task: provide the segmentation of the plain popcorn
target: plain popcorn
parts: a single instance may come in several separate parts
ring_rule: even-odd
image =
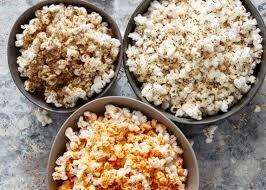
[[[112,32],[107,23],[102,21],[102,17],[97,13],[93,12],[88,14],[85,8],[72,6],[65,6],[62,4],[58,5],[45,6],[40,10],[35,11],[36,18],[30,20],[29,24],[21,26],[23,30],[22,34],[16,34],[17,41],[15,45],[20,48],[21,56],[17,57],[18,69],[22,77],[26,77],[25,85],[25,89],[31,93],[38,92],[44,95],[47,103],[53,103],[57,107],[74,107],[76,103],[79,99],[86,99],[96,93],[100,93],[106,85],[114,76],[115,62],[119,52],[120,46],[120,40],[112,38]]]
[[[142,94],[147,100],[164,109],[169,109],[178,117],[188,117],[200,120],[205,116],[217,114],[219,111],[226,112],[248,92],[256,79],[253,75],[254,68],[260,63],[262,54],[262,38],[260,34],[260,29],[256,27],[257,22],[243,6],[239,0],[208,0],[204,1],[200,0],[189,0],[183,1],[171,0],[165,1],[153,1],[150,6],[147,13],[135,17],[136,28],[134,32],[128,36],[134,41],[128,48],[126,53],[128,57],[127,65],[141,83]]]

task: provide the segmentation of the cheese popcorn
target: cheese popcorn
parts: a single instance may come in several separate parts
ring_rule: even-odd
[[[67,150],[62,156],[57,159],[56,164],[55,171],[52,175],[54,180],[64,180],[59,190],[82,189],[93,189],[97,190],[104,189],[118,189],[127,190],[131,189],[140,190],[149,190],[174,189],[185,190],[185,185],[188,173],[188,170],[183,167],[183,151],[177,144],[176,137],[168,133],[165,126],[153,119],[150,122],[145,115],[138,111],[130,111],[126,108],[121,108],[110,105],[106,105],[106,110],[103,117],[90,112],[85,112],[80,118],[78,122],[79,132],[74,132],[72,128],[66,129],[65,134],[69,140],[66,146]]]

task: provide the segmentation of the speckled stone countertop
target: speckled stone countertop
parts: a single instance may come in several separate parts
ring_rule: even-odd
[[[0,190],[27,190],[46,189],[46,164],[50,148],[54,138],[61,125],[68,116],[59,114],[50,114],[54,122],[50,125],[43,128],[33,115],[32,110],[36,107],[26,99],[18,90],[15,86],[8,71],[6,53],[8,36],[12,26],[15,21],[22,12],[40,0],[0,0],[0,100]],[[205,142],[206,138],[203,133],[203,129],[210,126],[179,126],[189,140],[194,142],[193,146],[199,163],[200,171],[200,189],[209,190],[245,190],[249,189],[256,190],[261,190],[266,189],[266,83],[264,83],[260,91],[251,103],[241,112],[221,122],[215,123],[218,128],[215,132],[213,142],[208,144]],[[123,33],[130,15],[131,15],[141,0],[91,0],[91,2],[106,10],[117,22]],[[116,84],[109,94],[112,95],[122,95],[136,98],[126,79],[123,71],[121,71]],[[255,0],[254,2],[266,22],[266,0]]]

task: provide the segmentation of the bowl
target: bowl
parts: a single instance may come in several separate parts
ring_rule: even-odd
[[[126,65],[127,61],[127,57],[126,52],[128,45],[132,43],[132,40],[127,36],[132,32],[133,32],[136,26],[134,19],[138,14],[142,14],[147,12],[148,8],[153,0],[144,0],[136,9],[129,21],[124,35],[123,46],[124,52],[123,59],[123,63],[126,74],[130,84],[133,89],[135,93],[141,101],[145,102],[159,110],[170,119],[175,122],[187,124],[209,124],[226,118],[236,113],[246,106],[253,98],[256,94],[261,86],[263,84],[266,72],[266,30],[264,22],[259,13],[253,4],[248,0],[241,0],[243,5],[251,14],[257,21],[258,25],[256,25],[260,28],[263,41],[262,43],[263,47],[263,52],[262,59],[261,63],[257,65],[254,71],[254,75],[255,75],[257,79],[256,83],[252,85],[252,87],[248,93],[244,95],[242,99],[230,108],[229,112],[223,113],[219,112],[217,115],[209,116],[204,117],[202,120],[193,120],[195,119],[177,117],[173,114],[157,107],[151,103],[146,100],[141,94],[140,88],[141,84],[136,78],[132,72],[130,72],[128,66]]]
[[[107,84],[99,94],[95,94],[86,101],[84,100],[79,100],[75,107],[69,108],[63,108],[65,107],[58,108],[53,104],[49,104],[45,102],[44,95],[37,93],[31,93],[27,92],[24,88],[24,84],[25,78],[22,78],[18,70],[18,65],[16,62],[18,56],[20,56],[19,48],[15,47],[16,34],[21,33],[23,31],[20,26],[26,24],[28,24],[31,19],[35,17],[34,12],[39,9],[40,9],[44,6],[54,4],[58,4],[62,3],[66,5],[72,5],[86,8],[88,13],[93,12],[97,12],[102,16],[103,20],[107,22],[114,32],[113,37],[117,39],[122,43],[122,37],[119,29],[115,21],[104,11],[94,5],[91,4],[86,1],[78,0],[46,0],[48,1],[43,1],[33,6],[27,10],[18,18],[13,27],[9,36],[8,47],[7,51],[8,57],[8,63],[10,72],[14,82],[23,95],[33,103],[42,108],[52,112],[63,113],[68,113],[72,112],[89,101],[103,96],[110,88],[114,83],[117,77],[119,71],[122,64],[122,45],[120,48],[120,52],[115,63],[116,66],[114,76],[111,81],[111,82]]]
[[[178,127],[165,116],[161,113],[151,106],[142,102],[137,100],[124,97],[112,96],[98,99],[90,102],[86,104],[80,108],[69,117],[63,125],[56,136],[49,155],[47,170],[48,188],[50,190],[56,190],[60,184],[60,182],[55,182],[52,177],[52,172],[53,174],[55,166],[55,161],[65,152],[66,148],[66,144],[68,141],[67,137],[65,137],[65,132],[68,127],[72,127],[74,131],[78,131],[77,122],[79,118],[85,111],[89,111],[94,112],[98,114],[103,114],[105,110],[105,105],[112,104],[121,107],[126,107],[132,110],[139,110],[149,118],[153,118],[159,121],[167,127],[169,132],[177,137],[177,143],[183,148],[184,152],[183,156],[185,168],[189,170],[188,175],[187,186],[189,190],[199,190],[199,174],[197,160],[195,156],[194,152],[190,144]]]

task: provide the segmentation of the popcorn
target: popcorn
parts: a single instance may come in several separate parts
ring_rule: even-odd
[[[183,167],[183,157],[182,159],[183,150],[177,145],[176,138],[168,133],[165,126],[155,120],[147,121],[147,117],[138,111],[134,111],[130,112],[127,108],[121,108],[110,105],[106,105],[105,118],[99,117],[95,114],[90,112],[85,112],[78,122],[78,127],[81,128],[79,132],[74,132],[72,128],[66,129],[65,134],[70,141],[67,144],[67,149],[65,153],[56,160],[56,164],[55,171],[52,175],[54,180],[64,180],[59,189],[63,190],[70,189],[128,189],[134,187],[150,190],[153,189],[185,189],[185,185],[188,173]]]
[[[203,132],[206,137],[206,143],[208,143],[208,144],[213,142],[214,135],[216,130],[217,130],[218,126],[211,126],[206,128],[205,129],[204,127]]]
[[[253,74],[256,64],[260,63],[263,51],[262,46],[262,38],[260,34],[260,29],[256,27],[257,21],[248,13],[239,0],[228,0],[223,1],[217,0],[190,0],[186,1],[168,0],[152,1],[147,13],[135,17],[136,26],[135,31],[128,36],[133,42],[128,47],[126,52],[128,59],[127,64],[129,71],[134,73],[138,81],[142,83],[141,88],[141,94],[150,102],[172,112],[178,117],[187,117],[199,120],[206,116],[216,114],[220,111],[225,113],[249,91],[256,78]]]
[[[120,40],[112,38],[112,32],[107,23],[103,21],[101,16],[97,13],[93,12],[88,14],[85,8],[73,6],[67,6],[60,4],[56,5],[45,6],[41,9],[35,12],[36,18],[30,20],[29,24],[20,27],[25,30],[20,34],[17,34],[15,45],[20,48],[21,56],[17,57],[18,70],[21,74],[21,76],[26,78],[25,84],[25,89],[31,93],[38,92],[43,94],[47,103],[52,103],[57,107],[74,107],[79,99],[86,99],[96,93],[100,93],[107,84],[110,83],[114,75],[115,62],[119,53],[120,47]]]
[[[138,15],[138,16],[134,18],[135,22],[140,25],[142,25],[146,24],[147,20],[147,18],[140,15]]]
[[[247,81],[245,77],[241,76],[240,77],[234,80],[234,84],[236,87],[237,88],[243,92],[244,93],[248,92],[251,86],[249,85],[247,85]]]
[[[43,126],[44,126],[48,125],[52,123],[52,120],[49,116],[47,111],[39,108],[37,108],[33,110],[33,113],[34,115],[37,119],[42,125]]]
[[[186,103],[182,105],[181,110],[176,113],[177,115],[177,116],[184,115],[192,117],[190,118],[196,118],[194,119],[201,120],[202,118],[202,114],[199,108],[200,108],[199,105],[192,104],[188,103]],[[180,114],[181,112],[182,114]],[[179,113],[180,115],[178,115]]]
[[[260,105],[256,105],[254,111],[256,113],[260,113],[262,110]]]

